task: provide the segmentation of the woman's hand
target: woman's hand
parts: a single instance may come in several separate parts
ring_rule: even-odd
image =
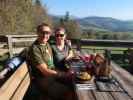
[[[74,56],[73,52],[74,51],[70,50],[68,55],[65,59],[65,60],[69,60],[73,58]]]
[[[65,59],[65,61],[69,61],[72,57],[67,56]]]

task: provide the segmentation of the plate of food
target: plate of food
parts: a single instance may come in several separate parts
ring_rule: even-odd
[[[92,76],[91,78],[91,75],[86,72],[79,72],[76,77],[79,81],[86,81],[91,80]]]

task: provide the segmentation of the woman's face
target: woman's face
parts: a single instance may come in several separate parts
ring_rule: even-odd
[[[59,30],[59,32],[57,32],[55,36],[56,36],[56,40],[57,42],[61,42],[65,41],[66,36],[65,33],[62,32],[62,34]]]

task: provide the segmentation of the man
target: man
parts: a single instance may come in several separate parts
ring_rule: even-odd
[[[38,37],[37,39],[32,45],[29,50],[29,55],[32,72],[32,76],[33,74],[35,85],[36,83],[39,89],[40,89],[42,93],[49,95],[52,99],[57,100],[68,100],[64,98],[64,95],[67,95],[71,93],[68,93],[70,90],[71,89],[64,84],[57,81],[57,79],[67,79],[72,76],[73,73],[71,72],[60,72],[55,70],[55,67],[53,63],[53,57],[51,48],[47,41],[48,41],[51,34],[51,30],[50,28],[47,24],[43,23],[37,27],[37,33]]]

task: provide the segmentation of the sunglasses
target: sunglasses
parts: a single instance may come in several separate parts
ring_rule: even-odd
[[[56,34],[56,37],[64,37],[64,34]]]
[[[52,33],[47,31],[46,31],[42,31],[41,34],[46,35],[48,35]]]

